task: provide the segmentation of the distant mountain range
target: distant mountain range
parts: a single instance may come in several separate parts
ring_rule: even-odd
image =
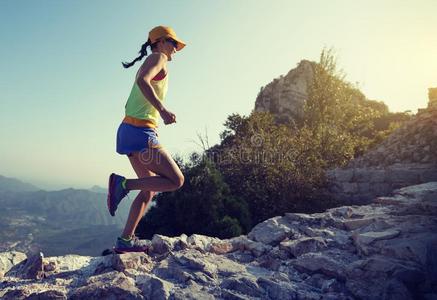
[[[0,176],[0,227],[0,251],[16,250],[25,252],[31,249],[39,249],[47,255],[62,255],[72,253],[84,255],[99,255],[102,249],[111,247],[116,238],[120,234],[127,217],[131,202],[127,197],[121,203],[115,217],[111,217],[106,207],[106,189],[94,185],[90,190],[69,188],[57,191],[46,191],[14,178]],[[133,200],[138,192],[131,192],[128,197]]]
[[[11,178],[0,175],[0,191],[6,191],[23,192],[36,191],[40,190],[40,189],[33,185],[29,183],[26,183],[14,178]]]
[[[106,194],[107,192],[107,188],[103,188],[99,186],[95,185],[91,187],[90,190],[97,193],[102,193]]]
[[[33,184],[24,182],[18,179],[1,175],[0,176],[0,191],[26,192],[32,191],[45,190],[44,188],[40,188],[36,186]],[[89,190],[98,193],[107,193],[107,187],[103,188],[103,187],[97,185],[93,185]]]

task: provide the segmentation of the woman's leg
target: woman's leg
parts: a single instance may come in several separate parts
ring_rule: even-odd
[[[154,197],[155,192],[151,191],[141,191],[136,197],[134,201],[132,202],[127,220],[122,235],[123,238],[128,238],[134,235],[135,230],[147,207],[150,201]],[[139,178],[143,178],[148,177],[155,175],[154,173],[144,168],[140,165],[131,160],[132,166],[136,173]]]
[[[121,237],[127,238],[133,235],[138,224],[155,192],[153,191],[170,191],[175,190],[183,185],[184,178],[178,166],[167,152],[163,149],[149,148],[150,149],[142,152],[135,152],[128,157],[134,170],[139,178],[137,179],[128,179],[125,187],[129,190],[141,190],[133,202],[131,206],[128,218]],[[162,175],[155,175],[155,173]]]
[[[133,152],[132,156],[129,157],[131,164],[137,166],[138,169],[147,169],[158,175],[154,176],[150,176],[136,179],[127,179],[126,184],[126,190],[158,191],[162,192],[169,191],[173,191],[182,187],[184,181],[184,177],[181,171],[168,152],[162,148],[149,148],[141,152]]]

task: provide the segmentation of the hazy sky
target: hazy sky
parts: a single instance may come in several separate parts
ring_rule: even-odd
[[[427,105],[427,87],[437,86],[437,0],[397,1],[271,1],[254,0],[200,1],[92,1],[88,0],[62,1],[34,1],[0,0],[0,135],[0,175],[19,178],[45,188],[77,187],[82,188],[97,184],[106,187],[109,174],[115,172],[131,177],[135,175],[127,158],[115,152],[116,131],[124,115],[124,106],[140,63],[129,69],[124,69],[120,63],[135,58],[150,29],[157,25],[171,26],[188,45],[169,64],[169,91],[165,102],[168,109],[177,115],[178,123],[166,126],[161,122],[158,137],[171,153],[186,154],[193,150],[200,150],[196,143],[198,133],[208,132],[210,145],[217,143],[225,120],[232,113],[249,114],[261,87],[294,68],[301,59],[317,60],[323,47],[336,49],[339,67],[346,73],[348,82],[356,82],[368,98],[384,101],[392,111],[416,110]]]

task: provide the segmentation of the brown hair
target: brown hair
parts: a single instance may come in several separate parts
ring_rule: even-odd
[[[147,42],[142,45],[140,50],[139,52],[140,56],[139,56],[129,63],[122,62],[122,64],[124,68],[128,68],[134,65],[137,61],[141,61],[143,57],[147,55],[147,47],[150,46],[152,50],[156,47],[156,43],[152,44],[150,39],[148,39]]]

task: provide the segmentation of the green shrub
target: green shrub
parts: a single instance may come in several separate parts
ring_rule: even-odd
[[[247,205],[243,200],[232,196],[229,188],[225,183],[221,175],[209,159],[193,154],[189,163],[181,167],[185,177],[185,182],[182,188],[173,192],[160,193],[157,197],[156,203],[140,222],[136,233],[141,237],[150,239],[155,233],[170,236],[175,236],[184,233],[188,235],[195,233],[227,238],[237,235],[248,230],[251,225]]]

